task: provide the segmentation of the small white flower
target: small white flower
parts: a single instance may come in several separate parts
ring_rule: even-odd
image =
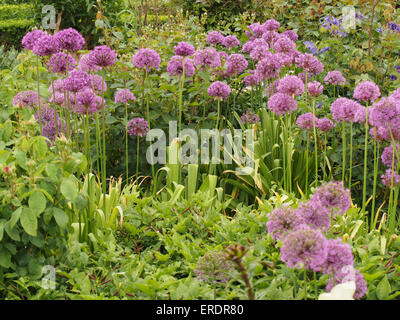
[[[355,292],[356,288],[356,284],[355,281],[351,281],[339,284],[332,288],[331,292],[327,293],[323,293],[319,296],[318,300],[354,300],[353,296]]]

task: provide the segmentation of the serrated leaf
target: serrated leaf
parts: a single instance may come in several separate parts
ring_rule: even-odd
[[[28,202],[30,210],[31,209],[35,211],[38,215],[42,213],[45,210],[47,201],[45,197],[41,191],[35,190],[30,196]]]
[[[61,192],[66,199],[70,201],[74,201],[77,197],[78,196],[78,192],[77,188],[75,184],[72,180],[68,179],[64,179],[62,183],[60,188]]]
[[[36,236],[37,234],[37,226],[38,228],[37,220],[37,216],[34,210],[33,209],[24,207],[22,211],[20,219],[21,224],[26,233],[32,236]]]

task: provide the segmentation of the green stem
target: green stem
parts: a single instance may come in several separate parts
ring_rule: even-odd
[[[137,180],[139,169],[139,136],[137,136],[137,148],[136,163],[136,178]]]
[[[353,124],[354,123],[350,122],[350,152],[349,169],[349,189],[351,192],[352,180],[352,170],[353,152]]]
[[[345,179],[346,163],[346,143],[347,145],[346,138],[346,125],[344,121],[342,123],[342,145],[343,149],[342,156],[343,156],[342,161],[342,182],[345,183]]]
[[[369,123],[368,125],[369,119],[369,115],[368,105],[366,108],[366,114],[365,133],[365,140],[364,159],[364,170],[363,189],[363,202],[362,200],[363,206],[363,211],[365,211],[366,207],[366,192],[367,178],[368,162],[367,164],[368,156],[368,145]]]
[[[316,112],[315,107],[316,101],[314,98],[312,107],[313,109],[313,127],[314,139],[315,147],[314,145],[315,161],[315,187],[319,186],[318,185],[318,144],[316,128]]]
[[[103,202],[103,213],[106,214],[106,176],[107,178],[106,171],[106,138],[105,117],[105,112],[104,95],[105,95],[104,91],[105,75],[105,71],[103,67],[102,74],[103,81],[102,84],[102,180]]]
[[[378,158],[379,150],[379,146],[376,139],[376,132],[375,130],[374,139],[374,172],[373,191],[372,205],[371,214],[371,221],[370,228],[372,232],[374,222],[374,218],[376,201],[377,178],[378,174],[379,162]]]
[[[37,83],[38,101],[39,118],[40,128],[40,133],[42,136],[42,120],[41,111],[40,94],[40,78],[39,61],[39,56],[36,56],[37,68]]]
[[[128,110],[127,103],[125,103],[125,149],[126,147],[125,156],[125,163],[126,169],[125,167],[126,173],[126,182],[128,185],[129,177],[129,171],[128,164],[129,166],[128,143],[128,132],[127,128],[128,120]]]

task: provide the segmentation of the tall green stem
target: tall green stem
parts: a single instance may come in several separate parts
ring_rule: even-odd
[[[42,121],[41,110],[40,93],[40,78],[39,61],[39,56],[36,56],[37,68],[37,83],[38,101],[39,118],[40,128],[40,134],[42,134]]]
[[[314,145],[315,161],[315,187],[319,186],[318,185],[318,144],[316,128],[316,114],[315,105],[316,101],[314,98],[312,107],[313,109],[313,125],[314,141],[315,147]]]
[[[106,214],[106,176],[107,178],[106,171],[106,139],[105,118],[105,107],[104,98],[105,92],[104,88],[105,78],[105,70],[103,67],[102,74],[102,79],[103,77],[102,86],[102,138],[102,180],[103,202],[103,213]]]
[[[353,152],[353,124],[354,123],[350,122],[350,152],[349,169],[349,189],[351,192],[352,180],[352,170]]]
[[[362,200],[363,206],[363,211],[365,211],[366,207],[366,191],[367,179],[368,161],[367,163],[368,157],[368,148],[369,120],[369,114],[368,105],[366,108],[366,115],[365,132],[364,161],[364,171],[363,190],[363,202]]]
[[[126,182],[128,185],[129,177],[129,171],[128,164],[129,166],[128,143],[128,132],[127,128],[128,124],[128,105],[129,104],[125,103],[125,149],[126,147],[125,154],[125,163],[126,169],[125,167],[126,173]]]
[[[343,149],[342,156],[342,182],[345,183],[345,179],[346,163],[346,149],[347,145],[346,138],[346,126],[345,121],[342,121],[342,145]]]

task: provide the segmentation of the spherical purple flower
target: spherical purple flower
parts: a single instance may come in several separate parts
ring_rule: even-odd
[[[222,43],[223,45],[224,46],[228,48],[231,48],[239,46],[240,44],[239,40],[235,37],[237,36],[230,35],[225,37],[224,38]]]
[[[298,36],[297,33],[292,30],[287,30],[282,33],[282,35],[283,35],[287,37],[293,41],[296,42],[298,40]]]
[[[298,226],[303,223],[303,219],[298,213],[298,212],[293,209],[289,206],[286,205],[281,208],[277,208],[272,211],[268,216],[269,219],[266,225],[268,232],[274,240],[281,240],[288,235],[287,234]]]
[[[316,193],[312,197],[312,201],[314,201],[325,207],[335,215],[339,214],[343,215],[351,206],[351,202],[350,191],[344,187],[343,182],[332,181],[324,184],[317,188]]]
[[[316,58],[311,54],[306,53],[304,54],[299,54],[295,59],[296,66],[302,68],[312,74],[316,74],[321,73],[324,69],[324,65]]]
[[[335,126],[334,122],[330,119],[326,117],[325,117],[321,119],[317,119],[316,123],[316,127],[322,131],[324,132],[328,132]]]
[[[340,71],[329,71],[324,79],[324,81],[326,84],[339,85],[343,85],[346,83],[346,79],[345,79]]]
[[[380,127],[391,129],[394,136],[396,132],[399,131],[400,119],[400,105],[399,100],[390,97],[388,98],[382,98],[379,102],[375,102],[372,106],[369,118],[370,123],[375,126]],[[391,140],[390,134],[388,140]]]
[[[177,46],[174,47],[175,53],[175,55],[180,56],[189,56],[193,55],[195,51],[194,47],[190,44],[186,42],[179,42]]]
[[[395,99],[400,100],[400,88],[399,88],[395,90],[389,97]]]
[[[266,32],[262,35],[262,39],[266,42],[270,44],[274,44],[272,43],[277,40],[280,36],[281,35],[277,32],[273,30],[272,31],[268,31]]]
[[[220,32],[216,31],[212,31],[208,33],[207,38],[207,43],[210,45],[222,44],[224,40],[224,37]]]
[[[288,75],[281,79],[280,80],[277,88],[278,92],[286,94],[290,96],[294,95],[299,96],[303,94],[305,89],[304,84],[302,80],[296,76],[292,75]]]
[[[300,128],[304,130],[312,130],[314,126],[314,120],[316,124],[318,119],[315,117],[314,117],[313,113],[310,112],[303,114],[297,118],[296,125]]]
[[[320,271],[327,258],[327,240],[323,234],[318,230],[304,224],[299,226],[291,232],[289,232],[283,241],[283,245],[281,249],[281,260],[286,263],[289,267],[300,268],[316,271]]]
[[[54,109],[47,107],[42,107],[40,111],[40,117],[39,114],[39,109],[35,114],[35,119],[36,121],[41,123],[42,127],[42,135],[48,138],[49,140],[54,141],[58,132],[60,135],[62,132],[66,132],[66,128],[65,124],[63,127],[61,120],[58,115],[57,113],[56,117],[57,127],[56,129],[55,117],[55,113]]]
[[[142,118],[134,118],[128,122],[127,129],[128,133],[131,137],[133,135],[135,136],[142,137],[146,135],[149,130],[148,123],[147,121]]]
[[[331,278],[326,288],[329,293],[335,285],[343,283],[350,281],[354,281],[356,284],[356,290],[354,294],[354,299],[360,299],[365,296],[366,292],[368,291],[366,282],[363,276],[359,270],[355,270],[353,266],[344,266],[341,271],[335,273],[334,278],[335,279]]]
[[[304,223],[313,228],[318,229],[322,232],[328,231],[330,224],[330,211],[325,208],[326,207],[321,206],[319,202],[311,201],[301,203],[296,211],[299,216],[303,219]]]
[[[188,59],[181,56],[172,56],[170,60],[167,67],[167,72],[168,72],[170,76],[181,76],[183,72],[183,66],[184,68],[185,76],[189,77],[193,76],[195,72],[195,68],[193,64],[191,59]]]
[[[292,40],[285,36],[282,36],[274,42],[273,47],[276,52],[280,52],[285,53],[295,50],[296,46],[296,45]]]
[[[392,164],[394,161],[394,168],[396,168],[398,164],[399,161],[397,157],[400,152],[400,146],[397,142],[396,145],[396,151],[393,149],[395,149],[393,144],[392,144],[384,149],[381,156],[382,163],[386,165],[387,167],[391,168],[393,167]]]
[[[78,31],[72,28],[68,28],[60,31],[56,34],[54,36],[55,40],[57,41],[58,45],[61,50],[66,50],[71,52],[80,50],[85,45],[85,41]]]
[[[70,74],[64,81],[64,86],[66,90],[73,92],[77,92],[84,89],[84,88],[89,86],[91,81],[91,77],[85,72],[81,71],[73,70]]]
[[[90,63],[91,65],[103,68],[107,67],[116,63],[117,59],[117,55],[114,50],[113,50],[107,46],[103,45],[102,46],[98,46],[93,49],[89,54]]]
[[[128,89],[119,89],[115,96],[115,103],[120,103],[125,104],[129,102],[130,101],[136,101],[136,98],[132,92]]]
[[[278,93],[273,94],[270,98],[268,102],[268,108],[277,114],[278,116],[281,115],[295,111],[297,108],[297,104],[295,100],[290,96],[286,94],[278,92]]]
[[[56,91],[54,94],[52,93],[49,98],[49,102],[58,105],[63,105],[66,101],[66,99],[64,93]]]
[[[42,123],[51,122],[49,121],[54,121],[54,116],[55,112],[54,109],[47,107],[42,107],[39,114],[39,109],[37,112],[36,110],[35,117],[34,115],[36,121],[39,122],[41,118]]]
[[[53,73],[64,73],[68,70],[69,71],[71,71],[76,67],[77,63],[74,58],[70,55],[63,52],[59,52],[59,53],[54,54],[50,59],[47,64],[48,68],[49,71]]]
[[[252,35],[255,37],[259,38],[267,31],[264,25],[262,25],[259,23],[254,23],[248,26],[248,27],[251,32],[251,36]]]
[[[370,81],[364,81],[359,83],[356,87],[354,91],[353,97],[358,100],[361,101],[370,101],[372,102],[378,99],[381,95],[381,93],[379,87],[374,83]]]
[[[225,83],[220,81],[216,81],[211,84],[207,91],[209,95],[210,96],[220,100],[224,100],[227,98],[231,91],[230,86]]]
[[[266,44],[262,44],[264,45],[258,45],[253,47],[250,52],[250,58],[254,61],[260,61],[268,57],[270,53],[268,50],[268,45]]]
[[[400,181],[400,177],[396,172],[391,169],[387,169],[385,174],[381,176],[382,182],[387,188],[392,189],[399,185]]]
[[[93,75],[89,75],[89,84],[88,84],[92,90],[93,90],[98,94],[102,94],[102,93],[107,91],[107,85],[106,83],[101,76],[94,74]]]
[[[102,69],[101,68],[101,67],[94,65],[93,64],[90,59],[90,54],[85,54],[81,56],[78,67],[77,67],[79,71],[89,72],[93,71],[96,72]]]
[[[92,114],[97,112],[97,107],[96,96],[92,89],[90,88],[86,88],[81,91],[77,92],[76,97],[77,108],[76,111],[81,114]]]
[[[38,39],[43,36],[47,35],[44,31],[40,30],[32,30],[34,31],[29,32],[23,37],[22,42],[23,47],[27,50],[33,50],[34,47]]]
[[[65,90],[64,79],[61,78],[54,81],[49,87],[50,94],[51,93],[53,93],[53,87],[55,92],[60,91],[60,92]]]
[[[15,95],[13,99],[13,104],[14,106],[25,107],[29,107],[33,108],[33,107],[38,105],[38,96],[37,92],[31,91],[22,91]]]
[[[327,248],[328,254],[323,269],[324,273],[334,273],[339,272],[346,266],[353,266],[354,260],[352,251],[351,246],[345,243],[340,239],[331,239],[327,241]]]
[[[253,113],[249,108],[241,117],[241,123],[244,124],[250,123],[251,124],[255,124],[259,122],[260,122],[260,120],[259,116],[255,113]]]
[[[280,60],[275,54],[268,52],[268,53],[265,58],[257,63],[256,68],[256,72],[260,78],[261,79],[275,79],[278,77],[281,70],[282,65]]]
[[[270,19],[266,21],[263,25],[265,29],[265,30],[269,31],[273,31],[279,29],[280,25],[281,24],[277,21],[273,19]]]
[[[227,67],[227,74],[231,76],[232,75],[237,75],[242,73],[246,70],[248,66],[248,62],[245,57],[241,54],[233,54],[229,56],[228,57],[226,61]]]
[[[324,88],[321,83],[317,81],[312,81],[314,82],[309,82],[307,88],[308,86],[308,92],[311,96],[316,97],[322,93]]]
[[[353,100],[346,98],[337,98],[331,106],[331,110],[333,118],[336,121],[347,121],[354,122],[358,119],[357,116],[358,113],[360,108],[363,108],[359,103]]]
[[[218,53],[220,56],[222,62],[222,58],[223,59],[226,61],[229,55],[224,51],[218,51]]]
[[[261,80],[258,75],[255,71],[256,70],[251,70],[249,71],[250,75],[246,76],[243,78],[243,82],[244,82],[246,86],[253,86],[259,84]]]
[[[58,44],[54,37],[55,36],[48,35],[46,34],[37,39],[37,40],[34,45],[32,50],[36,55],[41,56],[50,56],[60,51]]]
[[[220,56],[217,51],[213,48],[208,47],[202,50],[199,50],[195,52],[193,59],[195,65],[198,66],[207,66],[212,68],[216,68],[220,66],[221,66],[221,60]]]

